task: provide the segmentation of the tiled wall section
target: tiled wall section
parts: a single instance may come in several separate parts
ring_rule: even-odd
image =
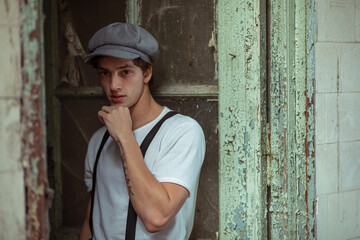
[[[360,239],[360,0],[318,0],[316,9],[317,23],[317,41],[315,46],[316,92],[316,189],[318,198],[317,219],[317,239],[323,240],[332,239]]]
[[[20,112],[21,75],[20,60],[21,56],[20,47],[20,26],[19,1],[4,1],[0,0],[0,7],[0,73],[0,133],[0,187],[1,191],[0,198],[0,239],[10,239],[21,240],[25,239],[25,206],[23,169],[20,162],[21,152],[21,135]]]

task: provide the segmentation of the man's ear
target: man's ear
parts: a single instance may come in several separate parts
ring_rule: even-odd
[[[149,65],[149,66],[144,73],[144,83],[148,83],[150,80],[152,76],[152,65]]]

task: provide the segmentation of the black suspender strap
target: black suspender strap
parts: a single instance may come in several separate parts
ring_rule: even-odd
[[[169,118],[177,114],[176,112],[171,111],[164,115],[164,116],[150,131],[144,139],[141,144],[140,147],[143,157],[145,157],[146,152],[151,142],[158,131],[163,123],[164,122]]]
[[[140,146],[141,151],[144,158],[147,150],[151,142],[160,128],[163,123],[169,118],[178,113],[170,111],[152,128],[143,141]],[[137,215],[130,200],[129,201],[129,205],[128,210],[126,230],[125,239],[128,240],[135,240],[136,225]],[[96,172],[98,160],[104,145],[109,135],[107,130],[104,135],[98,151],[96,157],[93,173],[91,197],[91,203],[90,216],[89,223],[91,232],[93,232],[92,217],[94,197],[96,180]]]
[[[102,150],[109,136],[109,134],[107,130],[106,131],[103,137],[99,148],[97,152],[96,159],[94,164],[92,181],[91,200],[90,216],[89,220],[89,224],[91,232],[93,232],[93,219],[92,217],[93,213],[94,199],[96,180],[96,172],[99,158]]]
[[[177,113],[173,111],[169,112],[152,128],[143,141],[140,146],[141,151],[144,158],[147,150],[151,142],[163,123],[165,121],[169,118],[176,114]],[[126,232],[125,239],[128,240],[134,240],[135,238],[136,226],[137,215],[130,200],[129,201],[128,214],[127,219]]]

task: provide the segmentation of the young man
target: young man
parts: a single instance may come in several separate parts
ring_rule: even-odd
[[[144,159],[139,146],[150,130],[171,110],[158,104],[153,98],[149,89],[149,82],[152,76],[152,66],[154,58],[158,51],[158,44],[154,37],[141,27],[126,23],[113,23],[101,29],[93,35],[89,42],[89,53],[84,61],[92,64],[96,67],[101,85],[110,105],[102,107],[98,114],[99,119],[105,126],[96,131],[89,143],[85,164],[85,181],[89,192],[92,190],[92,181],[95,158],[106,129],[110,134],[98,159],[92,216],[90,216],[91,197],[89,201],[88,212],[81,231],[80,239],[89,239],[91,232],[89,225],[90,217],[92,221],[92,239],[101,240],[125,239],[125,234],[129,202],[129,198],[137,215],[135,239],[167,239],[174,240],[188,239],[192,230],[199,175],[205,152],[205,142],[202,129],[196,121],[184,115],[176,114],[165,121],[162,125],[149,146]]]

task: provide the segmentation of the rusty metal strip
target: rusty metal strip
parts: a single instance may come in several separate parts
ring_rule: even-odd
[[[25,173],[27,230],[27,239],[46,239],[47,233],[47,217],[46,202],[47,180],[46,167],[45,130],[44,115],[45,111],[44,104],[44,72],[43,67],[44,63],[43,54],[43,43],[42,4],[42,0],[21,0],[23,21],[22,28],[22,74],[23,82],[22,93],[21,120],[23,128],[22,141],[22,159],[24,166]]]
[[[315,162],[315,91],[315,38],[316,34],[315,5],[315,0],[307,0],[306,3],[306,66],[306,113],[306,138],[305,140],[307,163],[306,167],[307,183],[306,210],[307,214],[307,239],[316,239],[316,213],[315,209],[316,201]]]

